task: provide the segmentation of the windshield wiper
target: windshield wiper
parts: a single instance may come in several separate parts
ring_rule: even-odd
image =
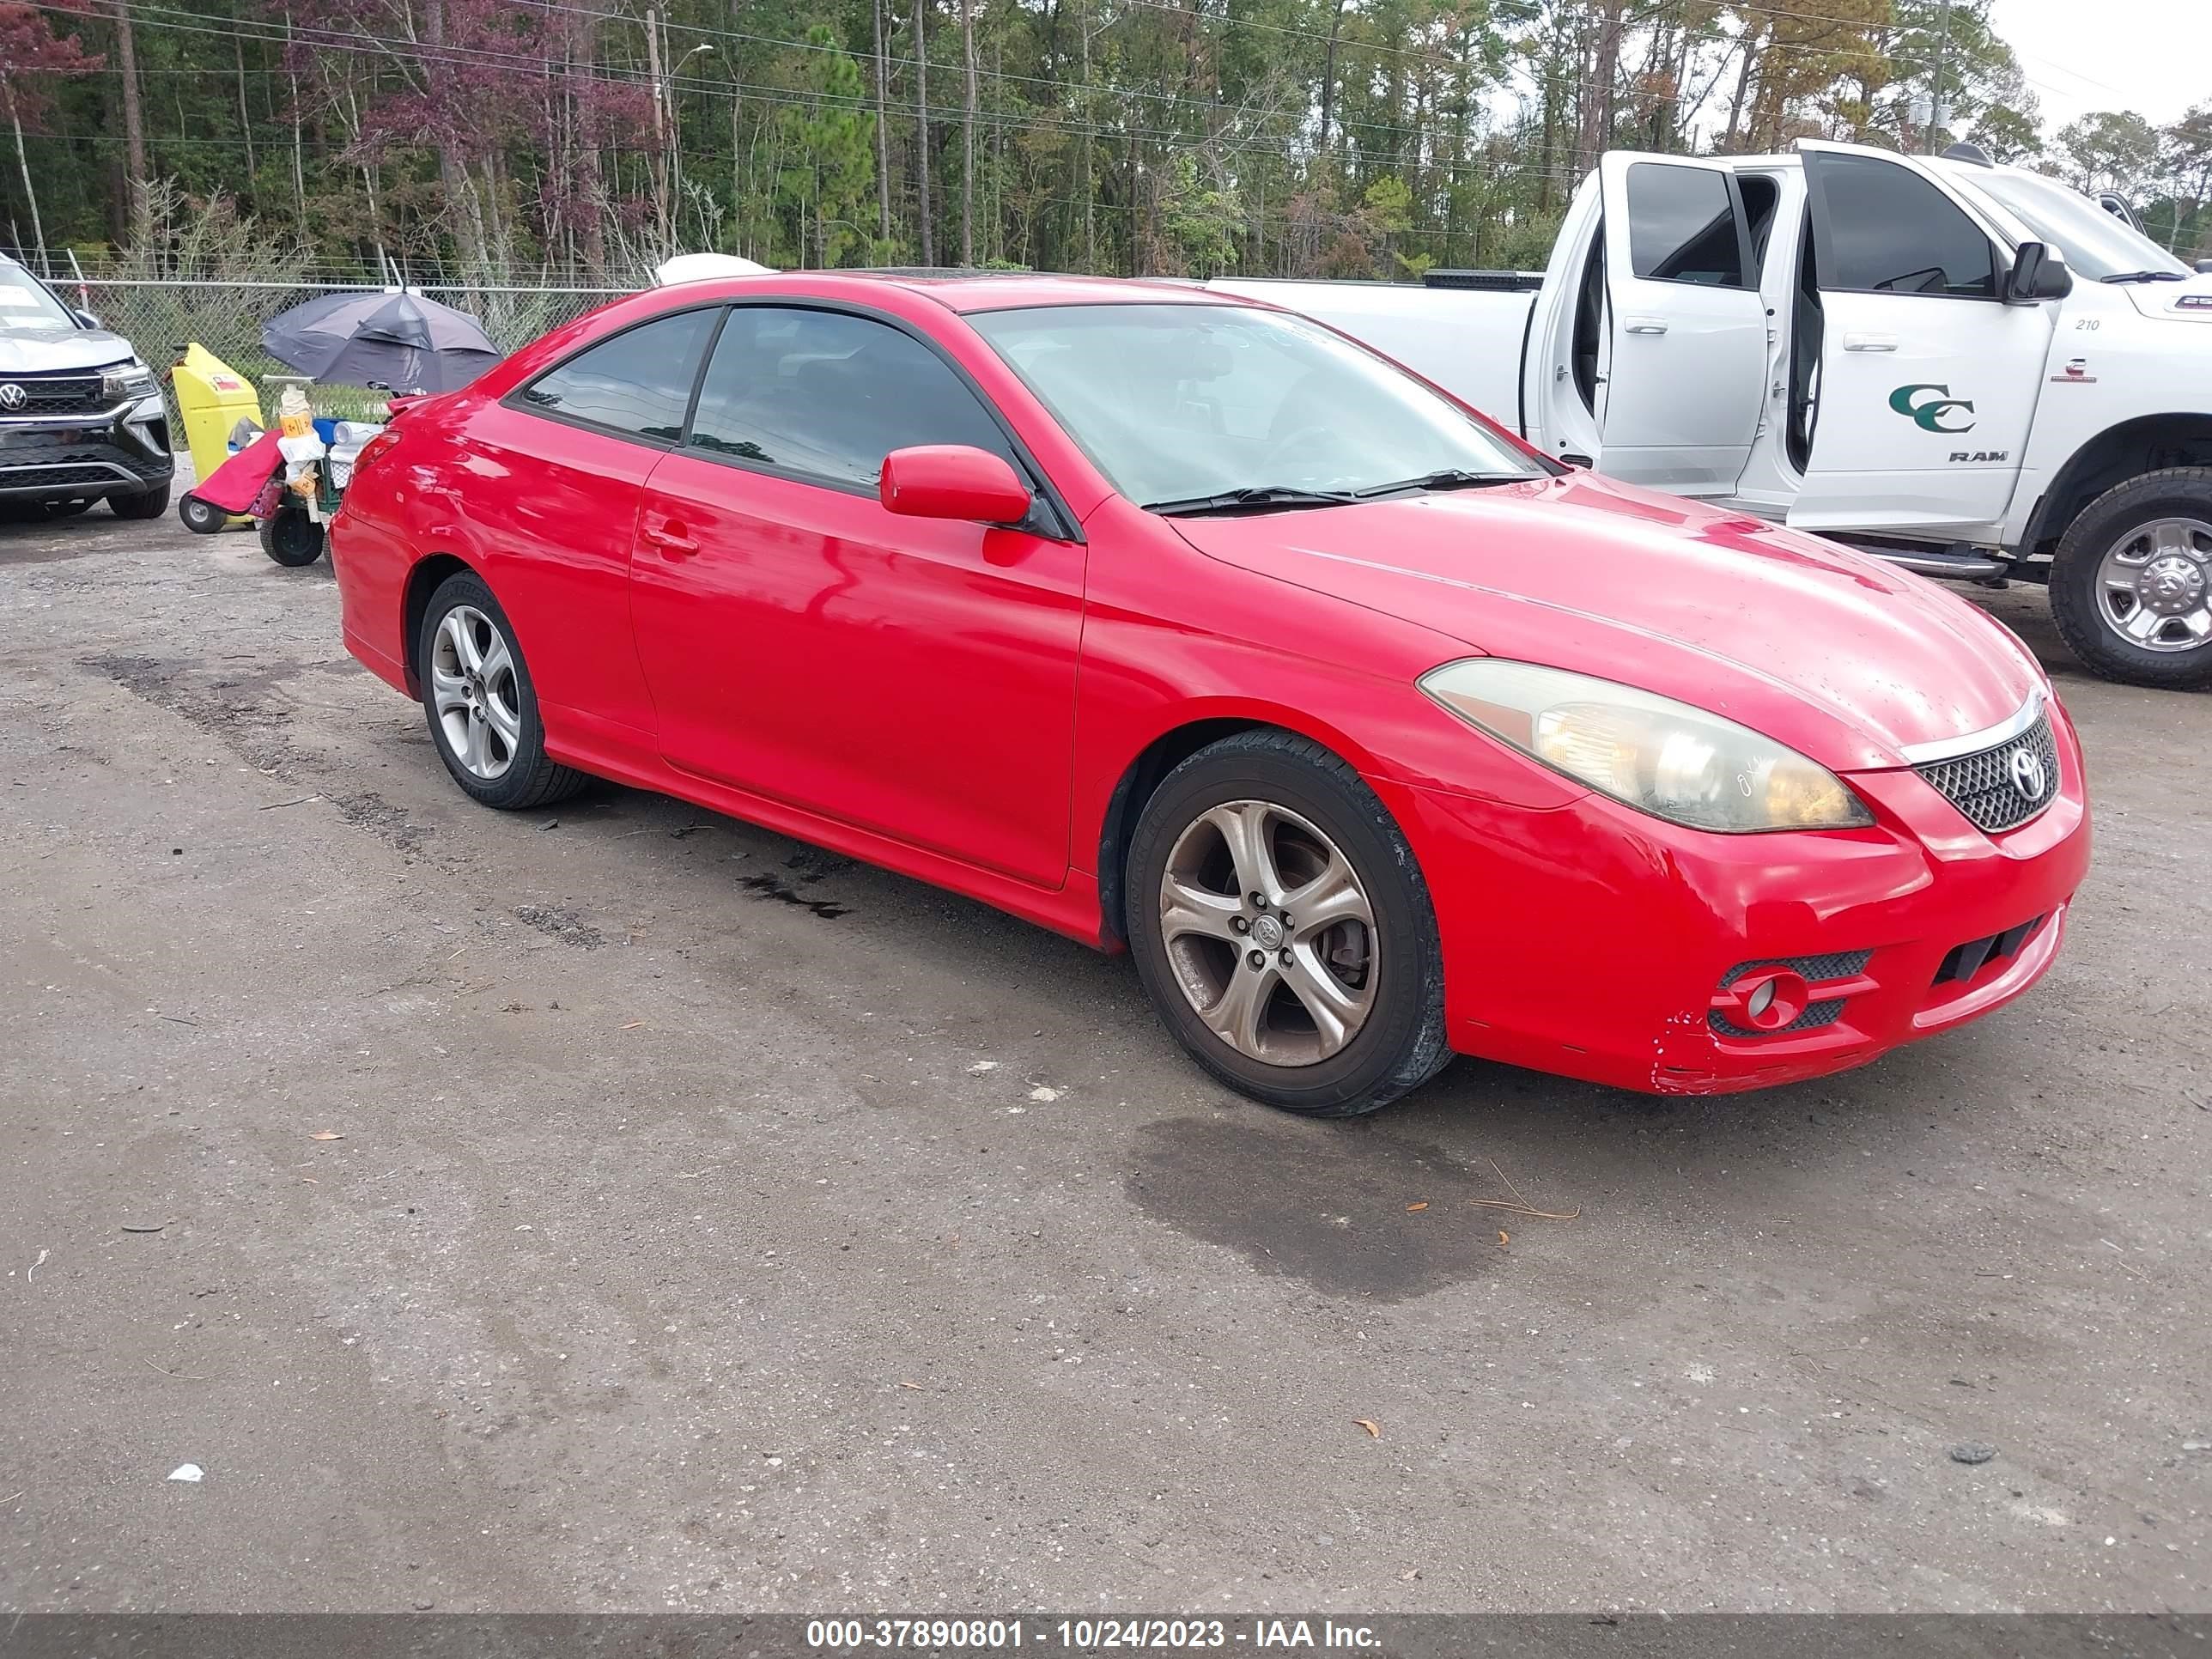
[[[1530,475],[1513,472],[1483,472],[1461,469],[1443,469],[1427,474],[1363,489],[1355,493],[1362,500],[1402,491],[1490,487],[1527,481]]]
[[[1349,504],[1361,498],[1349,492],[1306,489],[1290,486],[1269,485],[1242,488],[1210,495],[1145,503],[1143,509],[1164,516],[1193,516],[1213,513]]]
[[[2146,283],[2154,282],[2180,282],[2187,280],[2187,273],[2166,270],[2151,270],[2113,273],[2102,278],[2102,282],[2108,284]]]

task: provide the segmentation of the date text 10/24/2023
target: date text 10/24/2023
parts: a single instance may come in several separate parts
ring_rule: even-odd
[[[873,1649],[987,1651],[1036,1647],[1071,1652],[1247,1649],[1267,1650],[1335,1650],[1374,1651],[1381,1640],[1370,1626],[1325,1620],[1257,1618],[1231,1620],[1217,1618],[1083,1618],[1026,1621],[1019,1618],[873,1618],[818,1619],[807,1622],[806,1646],[835,1652]]]

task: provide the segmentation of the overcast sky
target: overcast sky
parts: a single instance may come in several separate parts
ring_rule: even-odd
[[[2195,103],[2212,100],[2212,7],[2189,0],[1993,0],[1990,21],[2018,54],[2049,131],[2077,117],[2099,109],[2132,109],[2158,125],[2173,121]]]

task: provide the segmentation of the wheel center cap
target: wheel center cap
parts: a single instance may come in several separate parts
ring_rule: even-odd
[[[1261,947],[1269,950],[1276,949],[1281,945],[1285,937],[1285,929],[1278,918],[1273,915],[1261,915],[1254,921],[1251,936]]]
[[[2195,609],[2202,601],[2204,587],[2204,576],[2193,562],[2168,556],[2154,561],[2145,568],[2139,587],[2140,598],[2148,607],[2162,614],[2181,614]]]

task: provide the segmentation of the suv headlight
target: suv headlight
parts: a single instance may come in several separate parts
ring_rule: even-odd
[[[1698,708],[1624,684],[1546,666],[1496,659],[1468,659],[1441,665],[1419,678],[1420,689],[1454,714],[1549,766],[1638,810],[1691,828],[1730,833],[1863,827],[1875,822],[1867,807],[1833,773],[1801,754],[1742,726]]]
[[[137,399],[154,395],[158,392],[158,385],[149,366],[136,357],[127,362],[111,366],[101,371],[101,389],[104,400],[111,404],[126,398]]]

